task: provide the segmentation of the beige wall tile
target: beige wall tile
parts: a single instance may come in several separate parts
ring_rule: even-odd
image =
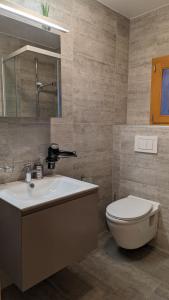
[[[158,247],[168,252],[169,252],[169,228],[168,223],[169,211],[168,209],[169,197],[169,134],[168,127],[152,126],[146,126],[132,125],[134,126],[125,125],[123,126],[113,126],[113,167],[112,171],[113,177],[113,193],[116,193],[119,198],[125,197],[130,194],[152,200],[157,201],[161,204],[161,209],[158,236],[154,243]],[[135,135],[157,135],[159,139],[158,142],[158,154],[150,154],[134,152],[134,139]]]

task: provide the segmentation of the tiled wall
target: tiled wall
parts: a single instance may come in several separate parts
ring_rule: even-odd
[[[127,108],[127,124],[149,124],[150,116],[150,109],[151,87],[151,72],[152,58],[167,55],[169,55],[169,6],[167,6],[141,17],[139,17],[131,21],[130,34],[129,69],[128,103]]]
[[[160,202],[161,208],[159,227],[158,235],[155,245],[169,252],[169,132],[168,127],[158,126],[125,126],[114,126],[113,135],[114,138],[113,143],[113,174],[114,172],[113,181],[113,186],[118,198],[124,197],[130,194]],[[158,154],[150,154],[134,152],[134,138],[136,134],[141,135],[156,135],[159,137],[158,144]]]
[[[14,149],[10,148],[10,156],[14,157],[16,165],[15,151],[17,151],[17,158],[22,161],[20,169],[16,169],[16,173],[8,179],[7,175],[2,174],[0,181],[20,178],[21,169],[28,156],[33,161],[38,155],[38,149],[43,145],[44,154],[49,143],[50,133],[52,142],[59,143],[62,148],[76,150],[78,154],[78,158],[66,159],[59,162],[56,167],[56,173],[59,173],[78,178],[84,177],[87,180],[91,181],[100,185],[100,201],[99,205],[100,217],[100,230],[105,229],[105,207],[112,199],[112,124],[122,124],[126,122],[127,96],[128,62],[129,22],[126,18],[122,17],[94,0],[57,0],[59,1],[49,0],[50,8],[50,16],[58,21],[57,22],[70,30],[69,34],[62,34],[62,80],[63,102],[63,118],[59,120],[52,119],[51,126],[51,132],[49,133],[49,124],[44,123],[42,131],[39,125],[36,130],[36,124],[27,122],[23,125],[17,120],[13,121],[13,125],[7,124],[7,136],[15,138],[14,145]],[[26,6],[34,10],[40,11],[40,0],[23,1],[17,0],[13,3],[18,3]],[[8,138],[7,145],[12,143]],[[20,131],[22,135],[18,134]]]
[[[169,209],[169,133],[168,126],[148,126],[150,118],[151,79],[151,70],[152,58],[165,55],[169,55],[169,6],[167,6],[144,16],[135,19],[131,21],[130,34],[129,61],[129,75],[128,92],[127,115],[127,125],[123,126],[114,126],[113,135],[113,193],[119,198],[131,194],[160,202],[162,206],[159,227],[158,237],[156,243],[157,246],[169,252],[169,231],[168,227]],[[137,135],[157,135],[159,139],[158,155],[138,153],[134,153],[134,136]]]
[[[126,19],[112,12],[95,1],[83,1],[79,0],[72,2],[69,12],[72,16],[71,23],[67,28],[72,28],[70,35],[63,35],[62,53],[63,57],[62,72],[63,77],[62,81],[63,85],[63,119],[59,121],[53,118],[51,129],[51,139],[66,148],[76,150],[78,154],[78,158],[69,160],[60,161],[57,167],[57,171],[63,174],[69,174],[77,178],[85,177],[88,180],[100,185],[100,201],[99,205],[100,217],[100,229],[105,229],[105,207],[112,199],[112,124],[118,123],[123,124],[126,120],[126,103],[128,56],[128,45],[129,23]],[[69,52],[66,46],[69,45]]]
[[[50,142],[50,123],[46,121],[42,121],[23,119],[18,120],[14,118],[5,118],[0,120],[0,167],[7,165],[11,167],[13,164],[14,168],[13,173],[6,173],[0,170],[0,183],[18,180],[24,178],[24,171],[23,169],[25,164],[30,162],[32,163],[36,161],[40,158],[43,160],[46,156],[48,146]]]

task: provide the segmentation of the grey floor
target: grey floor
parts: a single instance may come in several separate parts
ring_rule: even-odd
[[[127,299],[142,300],[146,299],[155,300],[164,300],[169,299],[169,256],[166,254],[157,250],[150,246],[146,246],[136,251],[128,251],[117,248],[109,234],[105,233],[101,238],[98,249],[92,253],[80,263],[76,264],[70,268],[65,269],[35,287],[24,293],[22,293],[14,286],[9,287],[3,291],[2,300],[129,300]]]

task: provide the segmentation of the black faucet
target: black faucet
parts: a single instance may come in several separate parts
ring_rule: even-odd
[[[46,161],[48,164],[48,169],[53,169],[55,168],[55,164],[60,158],[77,157],[77,155],[75,151],[74,152],[68,151],[64,151],[59,149],[59,145],[54,143],[52,143],[48,149],[48,158],[47,156]]]

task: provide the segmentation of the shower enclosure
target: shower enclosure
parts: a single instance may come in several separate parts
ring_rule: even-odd
[[[30,45],[25,45],[7,55],[2,57],[2,114],[6,117],[40,117],[44,118],[49,117],[61,117],[62,113],[61,77],[61,58],[60,54],[41,48]]]

